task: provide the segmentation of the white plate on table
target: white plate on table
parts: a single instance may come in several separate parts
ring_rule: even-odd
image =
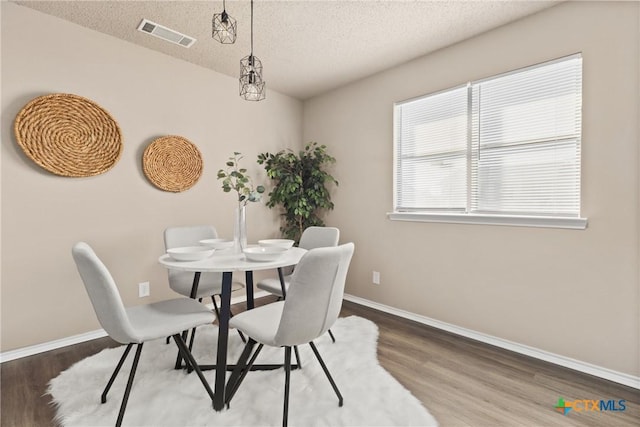
[[[232,247],[234,242],[230,240],[219,238],[214,239],[208,239],[200,240],[199,243],[204,246],[214,249],[218,250],[225,249]]]
[[[295,240],[285,239],[264,239],[258,241],[258,244],[263,247],[274,247],[291,248],[295,242],[293,241]]]
[[[275,261],[283,255],[288,249],[286,248],[273,246],[269,247],[257,246],[259,247],[250,247],[243,250],[243,252],[247,260],[251,261],[264,262]]]
[[[208,258],[214,253],[215,249],[204,246],[190,246],[188,247],[179,247],[175,248],[167,249],[167,253],[176,261],[196,261]]]

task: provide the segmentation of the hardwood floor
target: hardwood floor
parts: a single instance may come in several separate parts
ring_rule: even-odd
[[[443,426],[640,426],[640,391],[458,336],[349,302],[344,302],[342,316],[355,315],[369,319],[379,326],[378,358],[381,364],[401,383],[415,395]],[[105,348],[119,345],[107,337],[1,364],[0,417],[1,425],[7,427],[52,426],[55,412],[45,391],[48,381],[76,362]],[[572,411],[566,416],[553,409],[560,396],[567,400],[584,399],[597,400],[626,400],[626,411],[579,412]],[[262,298],[261,303],[270,302],[272,298]]]
[[[358,305],[346,302],[341,315],[355,315],[373,320],[379,327],[378,357],[381,365],[418,398],[442,426],[640,426],[640,391],[598,378],[534,359]],[[597,400],[626,399],[626,410],[622,412],[571,412],[565,416],[554,410],[560,396],[566,400],[585,399]]]

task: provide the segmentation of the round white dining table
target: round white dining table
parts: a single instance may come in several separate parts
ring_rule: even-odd
[[[253,296],[253,271],[277,269],[282,283],[283,278],[282,267],[296,265],[307,251],[301,248],[292,247],[274,261],[248,261],[243,254],[233,254],[229,250],[215,251],[211,257],[196,261],[176,261],[167,254],[160,256],[159,261],[164,267],[181,271],[194,272],[194,278],[190,297],[195,298],[201,273],[214,272],[219,272],[223,274],[219,324],[219,331],[217,347],[217,358],[215,367],[216,371],[214,389],[214,410],[219,411],[224,408],[225,396],[225,383],[227,367],[227,352],[229,328],[231,290],[233,272],[245,272],[247,300],[247,309],[252,309],[254,305]],[[179,357],[176,366],[180,367],[181,361]]]

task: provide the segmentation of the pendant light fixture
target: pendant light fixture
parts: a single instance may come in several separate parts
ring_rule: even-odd
[[[253,0],[251,0],[251,50],[250,55],[243,58],[240,62],[240,77],[239,81],[240,85],[240,96],[249,101],[259,101],[265,99],[266,93],[265,83],[262,74],[263,70],[261,61],[253,55]]]
[[[212,21],[212,37],[216,40],[223,44],[232,44],[236,41],[237,33],[237,21],[226,13],[226,0],[223,0],[223,12],[220,14],[214,14]]]

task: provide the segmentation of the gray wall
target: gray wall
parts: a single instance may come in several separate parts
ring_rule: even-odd
[[[2,352],[93,330],[99,328],[70,257],[70,245],[81,239],[93,244],[113,271],[127,305],[172,297],[157,258],[162,251],[161,231],[171,224],[214,223],[223,236],[231,236],[233,198],[221,191],[214,174],[234,149],[246,154],[255,176],[265,177],[253,160],[258,152],[298,146],[305,141],[316,140],[329,146],[329,152],[338,159],[334,173],[341,183],[334,193],[336,207],[327,220],[342,229],[341,241],[354,241],[357,247],[348,282],[349,293],[404,310],[628,374],[640,376],[638,223],[639,219],[638,137],[640,4],[633,2],[569,2],[303,103],[270,91],[267,100],[258,104],[240,101],[235,80],[10,3],[2,2],[1,212],[2,216]],[[398,101],[579,51],[584,57],[583,160],[582,207],[590,225],[585,231],[475,225],[391,222],[385,216],[392,208],[392,103]],[[90,98],[111,112],[123,130],[125,146],[121,161],[104,176],[76,179],[56,177],[36,167],[17,147],[12,130],[14,116],[29,100],[41,94],[71,92]],[[140,168],[142,151],[156,136],[180,134],[198,145],[206,162],[203,177],[195,187],[179,195],[162,192],[147,182]],[[277,235],[277,217],[262,205],[249,206],[249,239]],[[151,280],[152,298],[137,299],[137,282]],[[382,272],[382,285],[371,285],[371,271]]]
[[[70,248],[78,239],[89,242],[110,268],[128,306],[177,296],[167,288],[166,270],[156,261],[163,252],[162,232],[166,226],[202,223],[215,224],[222,237],[232,237],[234,196],[222,192],[215,173],[235,150],[246,155],[245,164],[256,178],[266,182],[265,172],[255,162],[258,152],[276,150],[301,144],[302,128],[302,102],[274,92],[268,92],[267,99],[259,103],[246,102],[239,98],[237,80],[32,10],[2,1],[2,116],[1,120],[2,214],[2,352],[94,330],[99,327],[71,257]],[[111,113],[121,127],[124,143],[122,157],[113,169],[103,175],[87,178],[67,178],[55,176],[38,167],[22,153],[13,136],[13,119],[26,103],[35,97],[51,93],[72,93],[91,99]],[[203,156],[204,170],[199,182],[184,193],[163,192],[148,182],[141,169],[142,152],[153,139],[165,135],[181,135],[197,145]],[[277,216],[262,204],[251,204],[248,209],[248,231],[250,239],[278,236]],[[151,281],[151,298],[137,299],[137,282]],[[212,50],[225,48],[212,40],[201,40],[211,44]]]
[[[323,141],[338,160],[336,176],[340,184],[331,221],[342,229],[342,239],[355,241],[358,247],[351,268],[347,291],[354,295],[448,323],[632,375],[640,375],[639,324],[638,193],[639,33],[640,4],[636,2],[568,2],[306,102],[304,116],[304,139]],[[577,52],[583,52],[583,89],[582,209],[590,224],[585,231],[498,226],[400,222],[389,221],[385,214],[392,209],[392,103]],[[382,285],[372,285],[372,270],[381,271]]]

